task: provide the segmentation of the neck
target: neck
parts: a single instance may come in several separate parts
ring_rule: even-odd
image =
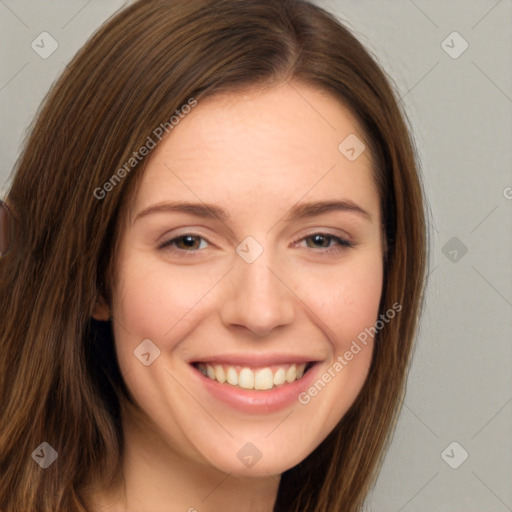
[[[124,437],[123,470],[122,482],[118,488],[108,493],[99,494],[99,498],[94,501],[100,506],[98,512],[128,512],[137,511],[160,512],[234,512],[272,512],[279,485],[279,476],[272,475],[256,478],[241,477],[226,473],[208,464],[187,456],[171,447],[154,428],[149,428],[146,424],[123,413],[123,433]]]

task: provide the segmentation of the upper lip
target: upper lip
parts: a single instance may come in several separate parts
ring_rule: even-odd
[[[262,367],[283,364],[300,364],[304,363],[317,362],[318,358],[293,354],[234,354],[220,354],[218,355],[204,356],[192,359],[188,362],[191,364],[204,363],[209,363],[224,364],[232,366]]]

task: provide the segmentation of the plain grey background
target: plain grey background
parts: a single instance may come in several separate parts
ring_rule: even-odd
[[[318,0],[319,4],[336,14],[370,50],[394,81],[409,119],[417,146],[431,212],[431,242],[430,271],[426,303],[409,378],[405,403],[378,482],[366,505],[370,512],[493,512],[512,511],[512,274],[511,270],[512,242],[512,0],[358,0]],[[1,146],[0,191],[5,188],[27,130],[49,87],[83,43],[111,14],[128,2],[117,0],[0,0],[0,80]],[[44,37],[46,52],[54,42],[41,32],[48,32],[59,47],[45,59],[31,47]]]

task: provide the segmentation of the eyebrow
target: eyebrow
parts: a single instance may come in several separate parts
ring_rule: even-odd
[[[283,220],[288,222],[316,216],[335,211],[341,211],[355,213],[360,215],[371,222],[373,217],[364,209],[351,200],[327,200],[321,201],[298,203],[292,207]],[[218,206],[213,204],[177,201],[172,203],[167,201],[152,205],[144,209],[135,217],[134,222],[143,217],[156,213],[169,212],[188,213],[199,217],[212,219],[220,222],[225,223],[229,220],[230,216],[225,210]]]

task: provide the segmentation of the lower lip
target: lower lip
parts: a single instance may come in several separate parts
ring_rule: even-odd
[[[289,382],[269,390],[248,390],[235,386],[226,383],[222,384],[204,375],[194,367],[191,367],[193,372],[208,392],[210,394],[233,408],[249,414],[256,414],[269,413],[281,410],[293,404],[298,402],[298,395],[306,390],[310,386],[319,367],[319,363],[315,363],[304,375],[302,378],[290,383]]]

